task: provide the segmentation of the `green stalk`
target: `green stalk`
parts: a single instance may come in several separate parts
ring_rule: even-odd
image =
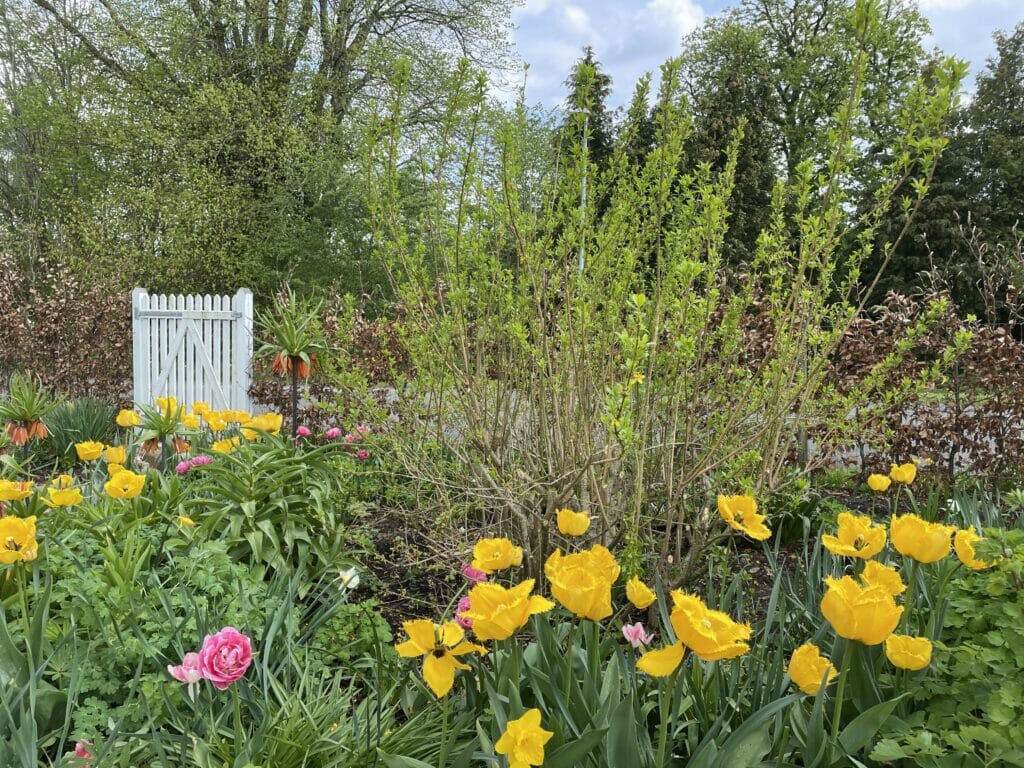
[[[919,564],[917,560],[913,560],[910,571],[908,589],[904,619],[904,634],[910,634],[910,626],[911,616],[916,606],[916,599],[917,591],[916,589],[917,575]]]
[[[679,674],[679,668],[670,677],[666,689],[662,690],[659,685],[659,703],[660,719],[658,731],[658,744],[655,764],[656,768],[662,768],[665,764],[665,760],[668,738],[668,724],[671,717],[676,681]]]
[[[832,754],[838,742],[841,718],[845,695],[845,690],[853,655],[855,651],[854,641],[846,640],[839,680],[836,693],[836,701],[833,718],[829,748],[829,763],[832,763]]]
[[[449,718],[449,697],[445,696],[442,703],[442,724],[440,753],[438,763],[438,768],[445,768],[448,754],[448,740]]]
[[[565,670],[564,693],[564,699],[568,704],[571,688],[573,660],[573,645],[577,622],[576,620],[572,620],[570,624],[570,628],[567,636],[565,657],[566,661]]]

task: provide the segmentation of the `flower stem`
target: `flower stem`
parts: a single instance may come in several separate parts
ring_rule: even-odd
[[[573,620],[570,625],[567,637],[565,657],[566,661],[565,671],[564,692],[564,699],[567,704],[570,696],[574,655],[573,646],[576,628],[578,622]]]
[[[446,696],[443,700],[442,705],[442,726],[440,750],[438,764],[438,768],[445,768],[447,760],[448,750],[449,709],[449,697]]]
[[[833,717],[831,736],[829,747],[829,761],[831,765],[833,752],[838,742],[841,718],[845,695],[845,690],[853,655],[855,650],[854,641],[846,640],[836,694],[836,699]]]
[[[917,592],[917,574],[919,564],[917,560],[913,560],[910,570],[907,599],[906,602],[904,620],[904,634],[910,634],[910,627],[911,617],[917,602],[916,598]]]
[[[659,690],[659,700],[660,718],[658,734],[658,742],[655,768],[662,768],[665,764],[665,760],[668,738],[668,725],[671,718],[675,686],[679,672],[678,668],[670,677],[665,690]]]

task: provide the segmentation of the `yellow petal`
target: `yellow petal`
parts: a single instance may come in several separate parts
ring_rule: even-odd
[[[646,652],[637,662],[637,669],[653,677],[664,677],[670,675],[677,669],[683,658],[686,649],[680,641],[661,649]]]

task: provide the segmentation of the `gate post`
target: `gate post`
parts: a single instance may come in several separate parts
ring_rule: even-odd
[[[253,354],[253,294],[248,288],[240,288],[232,300],[232,308],[236,316],[233,326],[234,333],[233,344],[232,396],[236,408],[250,411],[249,392],[252,379],[251,365]]]
[[[133,400],[135,404],[148,404],[150,400],[149,339],[149,322],[140,316],[140,311],[149,307],[149,298],[147,290],[137,286],[131,293],[132,317],[133,354]]]

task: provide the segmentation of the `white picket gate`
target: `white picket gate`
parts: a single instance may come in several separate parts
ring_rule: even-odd
[[[198,400],[206,401],[216,410],[228,408],[250,410],[249,391],[253,350],[253,300],[251,290],[241,288],[234,296],[164,295],[149,295],[145,289],[137,288],[132,292],[134,400],[137,404],[150,405],[156,397],[172,395],[186,406]]]

